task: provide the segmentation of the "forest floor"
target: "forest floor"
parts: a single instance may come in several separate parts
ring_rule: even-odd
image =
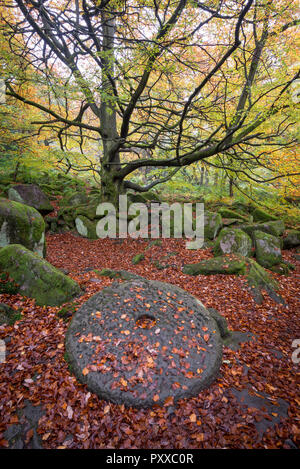
[[[176,405],[154,406],[150,409],[127,408],[101,400],[76,380],[69,370],[64,358],[65,350],[64,338],[70,319],[58,318],[57,314],[61,307],[38,307],[32,299],[1,294],[0,301],[22,311],[22,318],[13,325],[0,327],[0,338],[6,342],[6,362],[0,365],[0,447],[35,448],[156,449],[247,448],[300,448],[300,428],[299,365],[293,357],[293,341],[300,338],[298,315],[300,310],[300,262],[294,259],[293,251],[283,251],[283,258],[297,266],[288,277],[272,274],[280,283],[280,293],[286,302],[286,306],[276,304],[266,293],[263,304],[257,306],[248,290],[244,278],[232,275],[190,276],[182,274],[182,266],[187,263],[194,263],[213,256],[211,250],[187,251],[184,240],[162,240],[162,246],[153,246],[145,251],[145,259],[137,265],[131,264],[132,256],[144,251],[149,244],[149,240],[88,240],[71,233],[47,235],[47,260],[56,267],[63,269],[84,288],[84,295],[75,301],[76,309],[91,296],[112,282],[110,278],[98,276],[93,270],[107,268],[129,270],[146,278],[164,281],[179,286],[199,298],[205,306],[217,309],[226,319],[231,330],[251,333],[252,339],[241,344],[238,350],[223,348],[223,361],[219,376],[213,384],[196,397],[178,401]],[[154,264],[165,256],[169,266],[160,270]]]

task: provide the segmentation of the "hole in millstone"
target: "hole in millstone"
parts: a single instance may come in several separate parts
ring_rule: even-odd
[[[156,325],[156,321],[155,317],[149,314],[144,314],[140,316],[139,316],[136,321],[136,325],[144,329],[150,329]]]

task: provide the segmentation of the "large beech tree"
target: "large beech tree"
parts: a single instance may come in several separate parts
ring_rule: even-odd
[[[300,75],[290,57],[297,23],[292,6],[287,0],[203,0],[1,0],[1,26],[12,53],[21,57],[25,66],[35,71],[36,87],[41,90],[37,99],[31,100],[21,91],[25,72],[10,71],[8,63],[5,68],[6,94],[40,109],[45,117],[35,123],[39,128],[55,131],[63,148],[69,134],[81,142],[87,137],[99,141],[99,169],[103,198],[113,200],[127,188],[143,191],[161,182],[159,178],[144,188],[130,181],[130,177],[137,169],[145,167],[170,169],[169,177],[179,168],[204,160],[213,165],[248,175],[255,180],[263,180],[254,167],[270,168],[273,151],[295,147],[296,138],[288,133],[295,118],[295,100],[290,90]]]

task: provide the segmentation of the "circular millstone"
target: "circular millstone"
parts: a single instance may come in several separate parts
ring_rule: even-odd
[[[66,353],[72,370],[78,379],[101,398],[120,404],[136,407],[150,407],[156,404],[171,404],[179,399],[195,396],[215,379],[221,366],[222,352],[222,341],[216,323],[202,304],[196,298],[179,288],[166,283],[143,279],[114,284],[91,297],[76,313],[69,327],[66,338]]]

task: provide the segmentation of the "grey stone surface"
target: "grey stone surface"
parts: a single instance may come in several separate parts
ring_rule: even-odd
[[[205,209],[204,216],[204,234],[205,240],[213,240],[218,234],[223,225],[222,222],[222,218],[220,214],[218,213],[210,212],[206,210]]]
[[[163,404],[168,397],[173,397],[175,402],[179,399],[197,395],[202,389],[210,385],[218,374],[222,358],[222,340],[216,323],[210,314],[198,300],[183,290],[170,284],[142,279],[137,279],[122,283],[114,282],[110,288],[106,288],[89,299],[75,314],[66,335],[66,355],[72,370],[80,382],[87,384],[88,388],[102,398],[120,404],[136,407],[150,407],[156,404]],[[143,317],[148,319],[148,327],[138,321]]]
[[[283,248],[286,249],[290,249],[296,247],[298,247],[300,244],[300,231],[298,230],[288,230],[284,233],[283,240]]]
[[[280,398],[275,402],[271,400],[269,395],[261,391],[260,390],[259,395],[256,395],[249,389],[240,390],[234,389],[231,390],[234,395],[241,404],[253,408],[258,409],[262,414],[262,418],[254,423],[258,433],[261,438],[268,429],[280,423],[281,418],[286,418],[288,415],[289,403]],[[263,418],[264,414],[266,418]]]
[[[237,253],[247,257],[251,255],[252,243],[251,238],[243,231],[239,229],[229,228],[223,228],[220,232],[216,240],[216,243],[214,247],[214,253],[216,256],[226,254]]]
[[[256,258],[257,262],[264,267],[269,268],[280,263],[282,260],[280,245],[280,240],[276,237],[270,234],[265,233],[261,231],[255,231],[253,234],[254,238]]]
[[[19,184],[14,186],[9,189],[8,194],[9,199],[18,202],[22,203],[35,208],[37,210],[43,215],[45,215],[53,211],[53,208],[48,198],[38,185],[34,184]]]
[[[39,419],[43,416],[44,412],[41,406],[34,406],[29,400],[25,400],[24,407],[17,410],[17,414],[19,418],[19,424],[12,424],[8,426],[3,435],[6,440],[7,440],[9,445],[9,449],[43,449],[42,442],[40,437],[37,432],[38,425]],[[29,440],[27,436],[29,431],[32,431],[32,436]]]

